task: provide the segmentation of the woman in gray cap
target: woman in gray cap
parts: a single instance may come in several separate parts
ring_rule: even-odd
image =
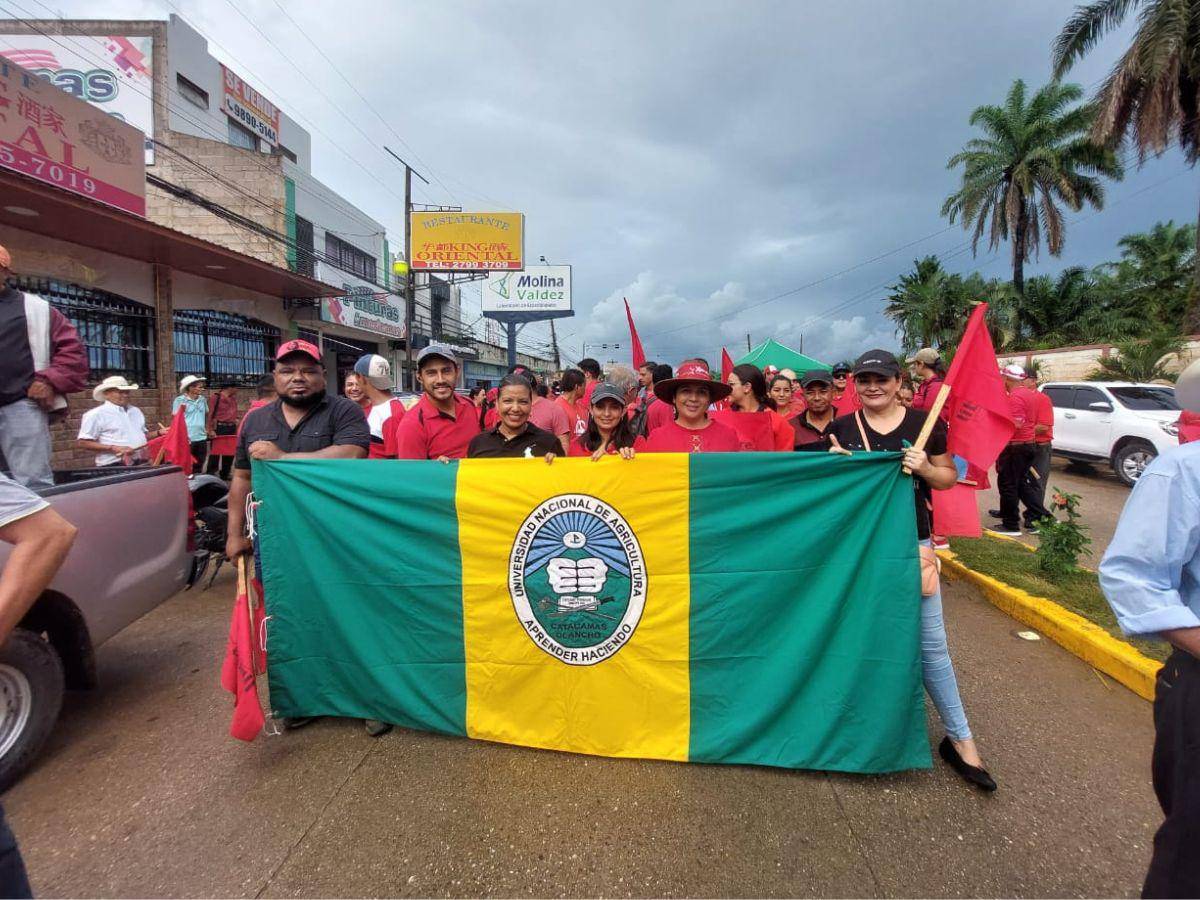
[[[636,437],[631,429],[626,411],[625,393],[615,385],[608,383],[600,383],[593,389],[589,409],[589,415],[586,431],[571,443],[568,456],[577,457],[590,456],[594,462],[607,454],[618,454],[625,459],[635,458],[634,444]]]

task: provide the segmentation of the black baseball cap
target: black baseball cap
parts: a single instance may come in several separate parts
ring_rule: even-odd
[[[868,373],[880,375],[886,377],[899,377],[901,373],[900,364],[892,353],[881,349],[874,349],[862,354],[855,362],[851,374],[855,376]]]
[[[851,367],[844,363],[838,363],[833,366],[831,372],[832,376],[836,377],[839,376],[843,376],[851,374]]]
[[[819,383],[831,385],[832,377],[828,371],[821,369],[807,370],[800,379],[801,387],[806,388],[811,385]]]

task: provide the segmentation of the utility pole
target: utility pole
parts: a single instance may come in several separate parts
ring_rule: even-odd
[[[405,227],[404,258],[407,269],[405,292],[405,379],[410,389],[415,391],[417,387],[416,375],[413,369],[413,327],[415,298],[414,275],[412,264],[412,248],[411,215],[413,210],[412,199],[412,176],[415,171],[412,167],[389,148],[385,146],[385,150],[405,167],[405,208],[404,217]],[[417,177],[428,185],[429,181],[417,172]]]
[[[747,352],[750,352],[752,348],[751,343],[751,335],[747,332],[746,339]]]

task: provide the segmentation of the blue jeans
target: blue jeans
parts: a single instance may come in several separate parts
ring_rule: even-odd
[[[921,647],[923,680],[925,688],[936,708],[948,735],[954,740],[963,741],[972,737],[958,688],[952,662],[950,658],[943,614],[940,586],[938,592],[928,597],[921,597]],[[922,540],[922,545],[930,546],[929,540]]]
[[[0,449],[14,480],[35,492],[54,485],[51,467],[51,443],[47,414],[34,400],[22,399],[0,407]]]

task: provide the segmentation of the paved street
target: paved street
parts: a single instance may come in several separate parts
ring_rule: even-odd
[[[581,895],[1131,896],[1137,893],[1159,814],[1148,783],[1151,706],[1047,641],[1029,643],[1014,637],[1014,623],[962,585],[949,587],[946,607],[963,691],[984,756],[1002,788],[990,798],[968,789],[945,767],[887,777],[832,776],[765,769],[597,759],[398,731],[373,741],[357,722],[326,720],[303,730],[242,745],[225,735],[231,705],[216,683],[227,625],[230,581],[224,576],[208,594],[182,594],[115,639],[98,653],[103,688],[72,697],[40,765],[4,797],[39,896]]]
[[[1057,457],[1053,459],[1047,496],[1056,488],[1081,495],[1081,512],[1084,523],[1090,528],[1090,536],[1093,542],[1088,563],[1093,566],[1098,563],[1111,538],[1130,491],[1117,478],[1108,464],[1099,464],[1089,467],[1068,467],[1066,461]],[[979,501],[981,520],[985,528],[999,523],[986,512],[999,507],[999,496],[994,484],[996,475],[992,472],[993,488],[980,492]],[[1037,546],[1036,536],[1023,535],[1021,540],[1032,546]]]

